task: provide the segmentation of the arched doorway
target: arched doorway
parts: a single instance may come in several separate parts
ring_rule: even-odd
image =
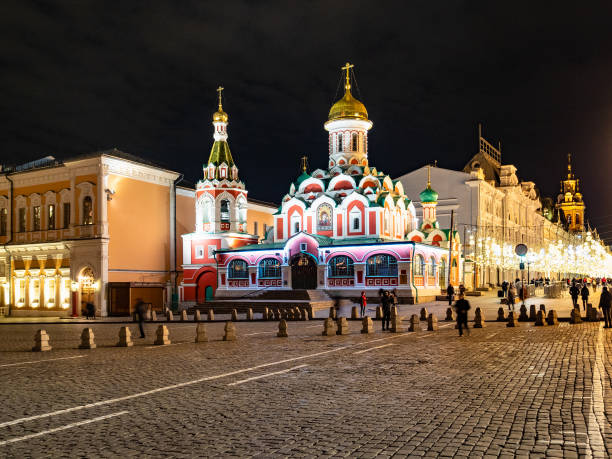
[[[198,278],[196,285],[196,303],[204,303],[210,301],[214,298],[214,293],[216,286],[216,273],[212,271],[203,272]]]
[[[301,253],[294,256],[291,261],[291,266],[292,288],[296,290],[311,289],[317,289],[317,265],[312,257],[303,253]]]
[[[95,300],[94,296],[95,292],[95,284],[93,270],[86,266],[78,277],[79,283],[80,296],[81,312],[85,310],[87,303],[95,304]]]

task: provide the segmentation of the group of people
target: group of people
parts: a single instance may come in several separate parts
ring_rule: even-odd
[[[379,292],[380,301],[382,308],[383,315],[382,322],[382,331],[390,330],[391,308],[398,305],[399,301],[395,290],[391,291],[383,289],[380,289]]]
[[[583,310],[586,310],[590,295],[589,286],[586,280],[579,284],[574,278],[569,288],[569,292],[574,308],[579,308],[578,298],[582,299]],[[601,296],[600,294],[599,308],[602,312],[605,324],[603,328],[612,328],[612,318],[611,314],[612,302],[612,294],[608,289],[608,288],[604,279]],[[596,287],[597,283],[593,282],[591,284],[594,292],[596,292]]]

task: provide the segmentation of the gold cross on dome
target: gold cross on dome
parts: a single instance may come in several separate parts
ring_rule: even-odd
[[[222,108],[222,91],[225,89],[221,86],[220,85],[217,89],[218,94],[218,98],[219,110],[223,109]]]
[[[354,65],[347,62],[344,67],[341,68],[341,70],[346,71],[346,82],[345,86],[347,89],[350,88],[350,74],[349,76],[350,68],[351,70],[354,66]]]

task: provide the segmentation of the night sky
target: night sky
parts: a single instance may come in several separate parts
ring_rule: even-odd
[[[81,153],[115,147],[126,152],[160,162],[194,182],[200,178],[212,144],[211,114],[216,110],[216,86],[226,87],[224,109],[230,116],[229,139],[231,150],[252,198],[278,203],[299,171],[299,157],[308,155],[311,169],[327,166],[327,134],[323,127],[331,104],[339,97],[340,68],[347,60],[354,63],[359,90],[353,93],[364,103],[374,124],[369,141],[370,164],[396,177],[436,159],[441,167],[462,168],[476,151],[476,123],[483,122],[485,135],[493,144],[502,143],[503,162],[516,165],[521,180],[534,180],[544,195],[557,195],[569,152],[574,153],[574,170],[581,179],[589,220],[612,242],[612,211],[607,204],[612,188],[612,2],[602,2],[458,2],[398,2],[404,9],[391,9],[386,2],[358,1],[284,2],[88,1],[56,2],[4,0],[0,22],[0,161],[12,165],[48,155],[65,158]]]

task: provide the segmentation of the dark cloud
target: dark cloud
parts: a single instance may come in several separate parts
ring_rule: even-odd
[[[502,142],[504,162],[516,164],[521,178],[535,181],[545,194],[554,195],[565,168],[565,154],[574,152],[576,173],[582,178],[588,216],[595,224],[606,224],[612,213],[606,209],[612,165],[612,112],[610,3],[606,2],[573,3],[521,2],[404,2],[392,9],[387,2],[200,2],[150,1],[118,2],[80,1],[61,2],[25,1],[4,2],[0,26],[0,130],[1,161],[11,164],[51,154],[61,157],[113,146],[169,165],[197,181],[212,144],[211,114],[215,109],[215,88],[221,83],[226,89],[225,107],[230,116],[230,145],[252,197],[276,202],[286,192],[291,176],[298,173],[299,156],[308,154],[312,168],[326,164],[327,137],[322,125],[338,88],[339,68],[347,59],[355,63],[360,93],[374,123],[370,141],[370,163],[395,176],[435,159],[444,167],[461,168],[474,151],[476,123],[483,122],[488,139]]]

